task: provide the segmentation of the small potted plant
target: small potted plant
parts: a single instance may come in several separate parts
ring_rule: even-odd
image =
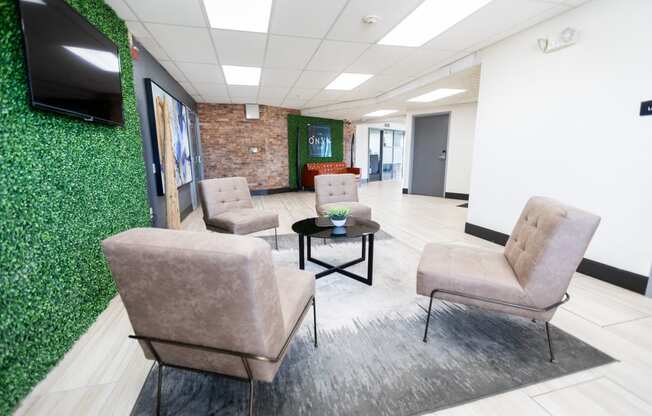
[[[334,226],[339,227],[343,227],[346,222],[347,217],[350,213],[350,208],[341,208],[335,207],[337,208],[332,208],[327,211],[327,214]]]

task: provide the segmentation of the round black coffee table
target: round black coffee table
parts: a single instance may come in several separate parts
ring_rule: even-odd
[[[373,221],[349,217],[343,227],[334,227],[328,217],[308,218],[297,222],[292,225],[293,231],[297,233],[299,238],[299,266],[302,271],[305,267],[305,259],[327,269],[316,274],[317,279],[336,272],[360,282],[371,285],[373,280],[373,262],[374,234],[380,230],[380,225]],[[362,256],[358,258],[336,266],[327,263],[311,256],[311,241],[312,237],[319,238],[346,239],[361,238],[362,244]],[[367,260],[367,278],[351,272],[344,269]],[[308,242],[304,245],[304,237]],[[303,252],[307,249],[307,253]]]

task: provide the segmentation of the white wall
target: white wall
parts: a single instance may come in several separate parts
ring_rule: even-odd
[[[377,128],[381,129],[385,128],[395,130],[405,131],[405,124],[398,122],[389,122],[389,126],[386,126],[384,121],[380,123],[374,123],[356,124],[355,147],[355,167],[359,167],[361,170],[361,179],[368,179],[369,140],[368,136],[369,128]]]
[[[468,194],[470,189],[471,170],[476,120],[477,103],[468,103],[441,107],[434,107],[414,112],[408,112],[406,116],[406,145],[404,157],[404,172],[408,172],[403,178],[403,187],[409,188],[412,177],[411,169],[414,116],[427,114],[450,113],[449,128],[449,139],[447,151],[447,158],[445,192],[460,193]]]
[[[587,253],[587,258],[643,275],[649,275],[652,253],[652,117],[639,117],[640,102],[652,99],[652,50],[650,46],[650,23],[652,19],[652,0],[595,0],[496,44],[482,52],[482,69],[468,222],[509,234],[527,199],[533,195],[546,195],[601,215],[602,222]],[[578,31],[579,39],[575,46],[544,55],[537,49],[537,38],[554,36],[569,25]]]

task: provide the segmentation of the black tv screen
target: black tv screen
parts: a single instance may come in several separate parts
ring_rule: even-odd
[[[120,62],[117,46],[62,0],[18,0],[24,39],[31,105],[35,107],[83,118],[87,120],[119,125],[123,125],[122,96],[120,74]]]

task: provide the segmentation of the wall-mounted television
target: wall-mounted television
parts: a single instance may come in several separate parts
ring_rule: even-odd
[[[120,62],[117,46],[73,9],[63,0],[18,0],[24,41],[31,105],[36,108],[65,114],[91,121],[119,125],[123,125],[123,117]]]

